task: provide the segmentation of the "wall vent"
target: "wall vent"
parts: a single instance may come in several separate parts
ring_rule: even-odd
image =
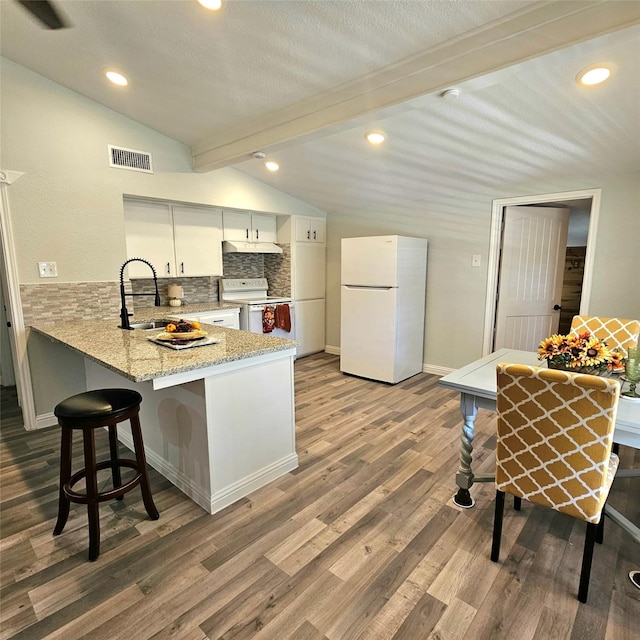
[[[117,147],[112,145],[108,145],[110,166],[112,167],[144,172],[153,173],[151,153]]]

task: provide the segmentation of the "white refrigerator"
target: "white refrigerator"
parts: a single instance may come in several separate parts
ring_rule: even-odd
[[[427,254],[427,239],[395,236],[342,238],[341,257],[341,319],[340,370],[345,373],[390,383],[397,383],[422,371],[423,357]]]

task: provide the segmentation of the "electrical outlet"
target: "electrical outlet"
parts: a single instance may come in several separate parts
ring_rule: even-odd
[[[481,255],[479,254],[474,254],[472,257],[472,267],[480,267],[481,265]]]
[[[57,262],[38,262],[38,266],[39,276],[42,278],[53,277],[57,277]]]

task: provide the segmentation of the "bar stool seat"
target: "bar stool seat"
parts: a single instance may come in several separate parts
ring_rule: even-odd
[[[153,501],[148,480],[144,448],[139,418],[139,413],[142,397],[138,392],[127,389],[112,388],[95,390],[77,394],[62,401],[53,409],[61,429],[61,452],[58,518],[53,533],[59,535],[67,522],[71,502],[87,505],[89,528],[89,561],[98,558],[100,543],[99,516],[98,507],[100,502],[122,499],[127,492],[140,485],[144,506],[151,520],[159,519],[159,513]],[[117,424],[126,420],[130,421],[134,447],[135,460],[118,458]],[[96,463],[94,429],[108,427],[110,454],[109,460]],[[72,443],[74,430],[81,430],[83,435],[84,467],[72,475]],[[98,492],[97,471],[110,468],[112,473],[113,489]],[[122,467],[133,469],[135,473],[132,479],[123,484],[121,478]],[[86,484],[86,492],[74,491],[73,486],[84,477]]]

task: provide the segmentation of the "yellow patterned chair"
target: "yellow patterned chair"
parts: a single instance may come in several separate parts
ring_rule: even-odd
[[[611,453],[616,411],[620,388],[618,382],[607,378],[515,364],[500,364],[497,368],[497,393],[498,437],[496,449],[496,502],[491,559],[497,563],[499,556],[505,492],[536,504],[545,506],[587,522],[587,526],[578,596],[580,602],[586,602],[588,590],[594,541],[602,542],[603,509],[618,465],[618,457]]]
[[[607,343],[608,349],[622,349],[626,355],[629,346],[635,346],[638,342],[640,334],[640,321],[620,318],[613,318],[594,316],[585,316],[577,315],[573,317],[570,332],[576,334],[588,331],[601,340]]]

